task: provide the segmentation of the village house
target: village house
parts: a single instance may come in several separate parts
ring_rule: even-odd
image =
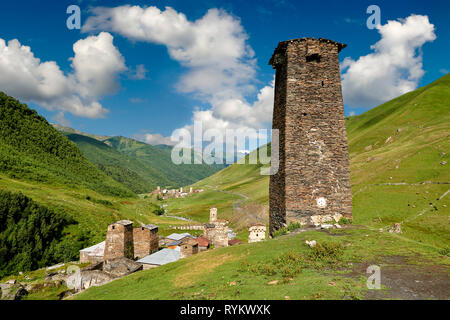
[[[199,251],[200,252],[208,250],[210,246],[210,242],[207,238],[203,236],[200,236],[196,238],[196,240],[198,245]]]
[[[145,270],[157,267],[169,263],[174,262],[180,259],[180,247],[177,246],[175,249],[171,249],[165,248],[157,252],[147,256],[137,261],[139,263],[143,265],[143,269]]]
[[[108,227],[105,245],[104,260],[110,260],[123,257],[130,259],[134,259],[133,231],[132,221],[126,220],[121,220],[109,225]]]
[[[199,252],[199,248],[198,244],[196,240],[189,237],[186,237],[181,240],[180,249],[180,258],[184,258],[190,256]]]
[[[99,243],[87,248],[80,250],[80,263],[95,263],[103,261],[104,259],[105,241],[103,241]]]
[[[266,237],[266,224],[257,223],[249,226],[249,230],[248,243],[252,243],[257,242],[264,241]]]
[[[179,241],[186,237],[194,238],[196,238],[188,233],[173,233],[171,234],[165,238],[165,244],[167,247],[170,243],[171,244],[176,241]]]
[[[217,208],[210,208],[210,222],[204,225],[204,237],[208,239],[212,245],[217,248],[220,247],[228,247],[228,221],[224,220],[217,220]]]

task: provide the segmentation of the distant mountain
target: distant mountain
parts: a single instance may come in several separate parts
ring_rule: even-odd
[[[76,188],[82,187],[94,190],[103,194],[119,196],[134,196],[131,191],[109,177],[86,159],[76,145],[49,124],[46,119],[15,99],[0,92],[0,171],[10,177],[41,182],[67,185]]]
[[[101,170],[105,173],[131,190],[138,193],[145,193],[155,189],[158,186],[174,188],[191,184],[207,177],[224,168],[226,165],[187,164],[177,165],[172,162],[171,158],[172,146],[162,144],[153,146],[133,139],[120,136],[112,137],[90,134],[67,127],[53,124],[56,129],[63,133],[71,140],[76,143],[85,156]],[[195,153],[195,157],[200,156]]]
[[[66,133],[67,137],[72,141],[76,143],[84,155],[102,171],[115,180],[136,193],[144,193],[149,192],[155,189],[157,185],[172,185],[177,183],[168,179],[160,172],[147,163],[127,154],[120,152],[108,145],[108,144],[85,135],[81,135],[72,133]]]
[[[185,186],[194,183],[211,175],[225,167],[225,165],[190,164],[183,164],[177,165],[172,162],[171,155],[172,147],[164,145],[153,146],[139,141],[124,137],[113,137],[104,140],[105,143],[120,152],[133,157],[149,165],[153,168],[157,170],[167,178],[167,180],[171,181],[171,186],[174,187]],[[165,187],[165,182],[164,181],[159,184]]]
[[[59,131],[66,133],[72,133],[89,137],[97,140],[102,141],[108,138],[110,138],[110,136],[104,136],[92,134],[88,133],[65,126],[64,126],[57,124],[50,124]]]

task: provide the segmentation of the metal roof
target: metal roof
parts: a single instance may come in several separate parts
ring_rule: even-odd
[[[97,244],[87,248],[80,250],[80,252],[87,252],[90,254],[88,255],[102,256],[104,255],[105,245],[105,241],[104,241]]]
[[[147,256],[137,261],[138,262],[143,264],[162,265],[169,263],[174,262],[180,259],[180,250],[178,246],[176,249],[171,249],[165,248],[157,252]]]
[[[153,224],[148,224],[143,226],[141,226],[150,230],[157,229],[158,229],[158,226]]]
[[[170,243],[167,245],[168,247],[172,246],[176,246],[182,243],[182,241],[180,240],[176,241],[174,241]]]
[[[111,224],[121,224],[126,226],[127,225],[133,224],[133,222],[129,220],[122,220],[118,221]]]
[[[188,233],[182,233],[180,234],[178,233],[174,233],[170,235],[165,238],[168,239],[176,241],[180,240],[187,236],[192,238],[196,238],[194,237]]]

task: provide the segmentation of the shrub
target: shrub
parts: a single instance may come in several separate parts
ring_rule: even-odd
[[[337,260],[342,256],[343,252],[343,247],[340,243],[324,242],[322,243],[317,243],[313,248],[312,246],[311,251],[309,254],[309,258],[314,261],[324,261]]]
[[[165,212],[166,211],[162,208],[155,208],[157,209],[153,210],[153,214],[154,212],[155,214],[160,216],[164,214]]]

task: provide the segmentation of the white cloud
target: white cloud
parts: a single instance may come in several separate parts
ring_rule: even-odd
[[[64,117],[64,112],[58,112],[57,114],[52,117],[52,121],[53,119],[57,124],[67,127],[71,126],[70,125],[70,121]]]
[[[202,17],[194,21],[189,21],[185,15],[169,7],[162,11],[156,7],[143,7],[126,5],[112,8],[98,7],[91,10],[94,15],[87,19],[82,31],[86,32],[106,30],[120,34],[134,41],[141,41],[158,44],[165,45],[171,58],[177,61],[186,68],[186,72],[182,74],[176,86],[180,92],[192,94],[201,101],[210,106],[208,110],[194,110],[192,120],[202,120],[205,129],[212,128],[224,130],[228,128],[264,128],[271,125],[273,102],[273,82],[261,89],[254,103],[248,103],[247,96],[256,93],[255,83],[255,63],[254,52],[247,43],[248,36],[242,26],[239,19],[221,10],[211,9]],[[188,125],[184,128],[191,129],[193,125]]]
[[[171,141],[170,137],[165,137],[160,134],[155,134],[146,133],[142,134],[138,134],[134,135],[134,139],[153,145],[158,145],[162,144],[169,145],[171,146],[175,144],[173,141]]]
[[[136,66],[135,70],[129,70],[131,71],[130,76],[131,79],[140,80],[141,80],[145,79],[148,71],[143,64],[140,64]]]
[[[341,66],[343,72],[342,81],[344,103],[350,106],[367,108],[372,107],[417,88],[418,82],[423,75],[421,47],[427,42],[435,40],[434,26],[429,21],[428,16],[412,15],[407,18],[396,21],[389,21],[385,24],[377,27],[382,39],[370,47],[374,52],[362,57],[355,61],[347,57],[343,62]]]
[[[113,38],[109,33],[103,32],[97,36],[93,36],[77,41],[73,47],[75,55],[71,58],[73,71],[66,76],[54,61],[41,62],[39,58],[35,57],[29,46],[22,45],[16,38],[7,42],[0,38],[0,88],[8,94],[22,100],[35,103],[47,109],[58,111],[56,119],[63,119],[65,111],[76,115],[92,118],[103,117],[108,111],[97,101],[102,95],[114,92],[118,86],[116,82],[117,74],[125,70],[124,60],[120,53],[113,44]]]

